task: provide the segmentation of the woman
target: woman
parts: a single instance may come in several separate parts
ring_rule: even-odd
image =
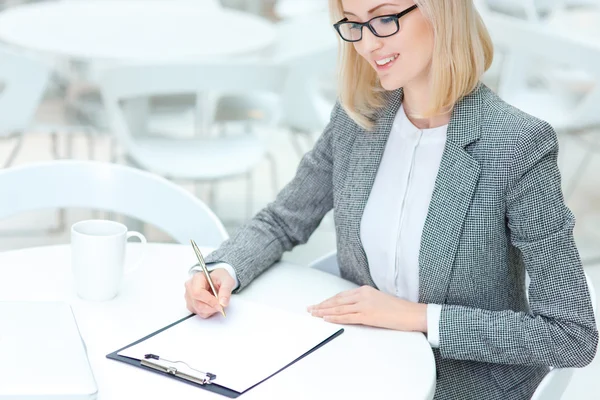
[[[491,40],[471,0],[453,1],[425,0],[331,0],[331,7],[342,42],[340,99],[332,113],[331,121],[314,148],[303,159],[294,178],[274,201],[206,260],[213,264],[213,273],[223,305],[227,307],[232,289],[240,290],[297,244],[305,243],[326,213],[333,208],[337,235],[338,259],[342,276],[362,286],[309,308],[313,315],[335,323],[364,325],[426,333],[433,348],[438,372],[436,399],[529,399],[550,367],[584,367],[594,358],[598,337],[585,277],[572,234],[575,219],[564,203],[556,160],[558,148],[556,134],[549,125],[506,104],[478,80],[493,61]],[[191,311],[205,318],[221,310],[201,274],[194,274],[186,284],[186,302]],[[528,303],[525,287],[526,271],[531,279]]]

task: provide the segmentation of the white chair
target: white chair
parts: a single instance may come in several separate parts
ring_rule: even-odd
[[[307,54],[293,58],[288,61],[289,75],[282,101],[284,113],[284,125],[291,130],[297,152],[301,155],[305,153],[297,139],[300,135],[310,138],[313,133],[321,134],[329,121],[331,112],[335,104],[337,87],[330,88],[331,93],[327,93],[326,78],[330,77],[329,82],[335,82],[336,51],[327,48],[320,50],[316,50]]]
[[[595,6],[600,6],[600,0],[475,0],[481,13],[502,13],[526,20],[531,24],[545,25],[559,33],[569,34],[573,33],[573,27],[569,25],[569,18],[564,18],[565,13],[571,15],[576,12],[586,13]],[[544,60],[524,54],[519,54],[517,59],[509,54],[508,64],[519,63],[518,67],[514,65],[510,66],[504,74],[511,73],[511,69],[519,69],[523,77],[544,85],[561,96],[569,97],[576,97],[586,92],[594,83],[593,77],[584,71],[572,65],[560,65],[554,60]],[[494,86],[503,73],[503,60],[506,55],[501,51],[496,51],[493,64],[484,76],[484,81]]]
[[[32,127],[34,115],[44,94],[49,77],[49,69],[40,61],[27,55],[0,47],[0,110],[2,110],[0,120],[0,139],[7,139],[14,140],[14,146],[3,165],[6,168],[12,164],[22,144],[25,133]]]
[[[129,216],[153,225],[162,230],[179,243],[189,243],[190,238],[205,246],[216,248],[228,237],[226,230],[212,211],[201,201],[179,186],[157,175],[130,167],[108,163],[89,161],[62,160],[32,164],[0,170],[0,184],[3,194],[0,198],[0,220],[27,211],[60,208],[84,208],[107,211]]]
[[[217,0],[168,0],[172,3],[190,3],[199,7],[210,9],[218,9],[222,8],[221,3]],[[80,2],[82,3],[89,0],[59,0],[65,2]],[[137,0],[142,1],[149,3],[153,0]],[[107,1],[120,1],[118,0],[104,0]],[[164,1],[162,0],[156,0],[159,1]]]
[[[321,257],[309,264],[309,267],[337,276],[340,276],[340,272],[338,263],[337,258],[337,252],[335,250]]]
[[[564,9],[569,8],[586,7],[598,5],[598,0],[486,0],[490,9],[515,16],[524,16],[531,21],[539,21],[544,18],[547,18],[556,13]]]
[[[276,24],[277,39],[274,45],[262,55],[267,61],[283,65],[289,71],[281,101],[283,109],[282,124],[291,130],[292,143],[301,157],[305,152],[299,138],[304,137],[312,148],[311,134],[316,133],[320,134],[327,124],[337,96],[336,75],[337,45],[337,34],[332,26],[328,12],[321,12],[322,4],[312,13],[282,20]],[[244,102],[252,104],[258,102],[263,104],[265,108],[274,106],[258,96],[247,98],[242,102],[236,99],[240,96],[222,97],[217,106],[217,113],[226,108],[232,109],[231,104],[239,103],[236,112],[244,113]]]
[[[303,155],[305,151],[299,143],[299,137],[310,139],[310,134],[316,133],[320,134],[327,124],[337,96],[336,75],[336,66],[338,50],[337,34],[333,28],[327,11],[280,21],[277,26],[278,34],[276,43],[269,57],[270,59],[283,64],[288,68],[289,74],[283,96],[283,124],[292,131],[293,143],[299,155]],[[308,144],[312,146],[312,139]]]
[[[501,80],[497,92],[504,100],[522,110],[548,122],[559,132],[573,133],[600,126],[600,115],[597,111],[597,106],[600,102],[600,44],[590,41],[584,41],[574,37],[561,34],[546,26],[495,13],[485,13],[484,19],[495,45],[506,52]],[[596,84],[590,90],[577,96],[568,94],[553,87],[535,87],[527,82],[527,70],[523,67],[522,58],[536,59],[542,62],[561,64],[585,70]],[[565,192],[567,198],[573,193],[579,178],[591,159],[593,146],[587,146],[587,154],[582,160]]]
[[[245,176],[248,184],[247,197],[248,216],[252,213],[252,189],[251,172],[267,155],[267,140],[253,132],[242,134],[212,137],[206,132],[192,139],[176,139],[163,137],[135,136],[128,125],[120,104],[127,99],[202,93],[234,93],[238,95],[263,94],[281,94],[285,81],[285,70],[278,65],[259,62],[238,63],[229,61],[209,63],[118,66],[107,70],[99,81],[112,131],[123,147],[126,154],[131,161],[142,168],[172,179],[194,181],[213,182],[229,178]],[[280,119],[280,113],[275,110],[265,112],[251,109],[250,115],[254,120],[253,128],[262,127],[269,129],[274,127]],[[270,170],[275,175],[275,167]]]
[[[69,159],[72,155],[72,138],[74,134],[86,134],[89,142],[89,155],[93,159],[93,137],[97,132],[78,118],[67,111],[59,117],[53,113],[42,118],[36,114],[40,105],[43,100],[50,82],[53,62],[49,60],[45,60],[25,52],[14,50],[4,46],[0,46],[0,109],[3,110],[0,120],[0,139],[14,140],[14,146],[5,162],[1,166],[8,167],[14,162],[26,133],[33,133],[49,135],[52,141],[51,153],[55,159],[62,158],[58,146],[58,135],[64,133],[68,141],[68,145],[65,156]]]
[[[0,0],[0,10],[7,9],[7,8],[17,6],[29,2],[29,0]]]
[[[291,19],[303,16],[314,14],[321,12],[327,11],[327,2],[322,0],[277,0],[274,7],[274,11],[277,16],[282,19]]]

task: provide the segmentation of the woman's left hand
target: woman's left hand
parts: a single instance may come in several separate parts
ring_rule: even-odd
[[[362,287],[339,293],[335,296],[316,305],[308,307],[308,311],[314,316],[321,317],[328,322],[343,324],[358,324],[404,331],[410,331],[427,332],[427,305],[408,301],[382,292],[370,286],[362,286]]]

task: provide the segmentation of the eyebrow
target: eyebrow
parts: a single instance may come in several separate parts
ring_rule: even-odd
[[[397,6],[397,4],[388,3],[384,3],[368,11],[367,14],[371,14],[376,11],[380,8],[387,6]],[[359,17],[357,15],[347,11],[344,11],[345,16],[346,15],[350,15],[355,17]]]

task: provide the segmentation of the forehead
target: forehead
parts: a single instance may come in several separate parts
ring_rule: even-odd
[[[385,9],[395,8],[399,10],[410,7],[414,4],[414,0],[340,0],[343,11],[354,14],[358,16],[362,15],[367,16],[371,10],[378,8]]]

